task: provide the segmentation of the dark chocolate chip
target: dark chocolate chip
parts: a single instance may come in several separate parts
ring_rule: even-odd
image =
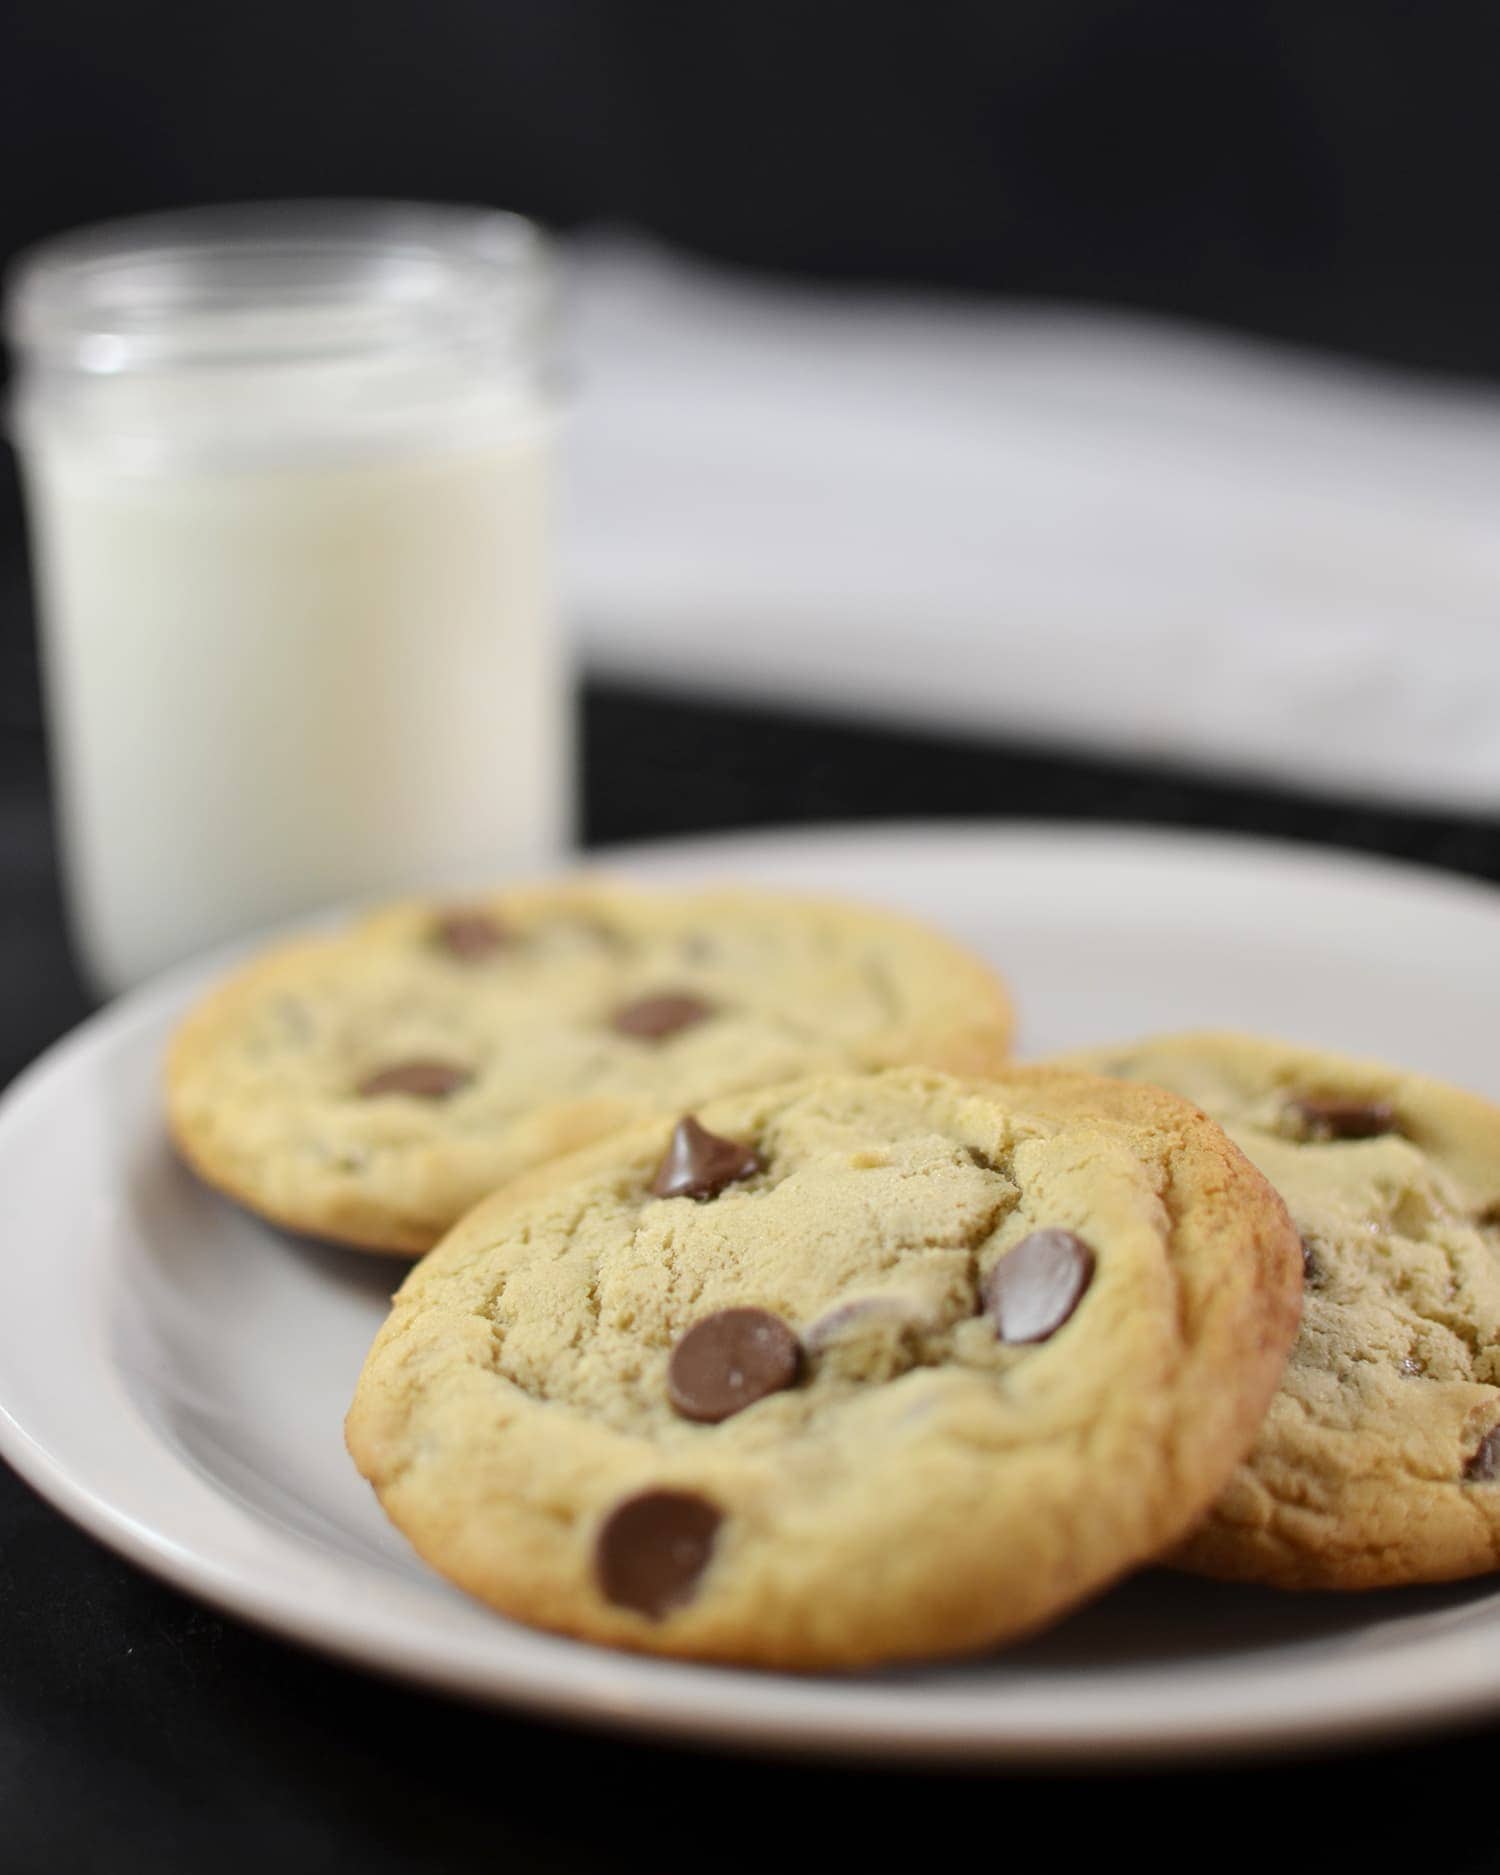
[[[1307,1283],[1314,1284],[1321,1280],[1322,1270],[1313,1246],[1307,1237],[1302,1236],[1300,1242],[1304,1278]]]
[[[598,1535],[595,1552],[596,1580],[605,1599],[656,1620],[691,1598],[710,1559],[723,1514],[707,1500],[692,1492],[659,1489],[645,1491],[623,1501],[609,1514]]]
[[[483,961],[512,942],[512,934],[493,914],[479,910],[454,910],[442,915],[434,925],[433,942],[454,960],[465,963]]]
[[[1391,1103],[1384,1101],[1359,1101],[1330,1098],[1306,1097],[1293,1102],[1293,1111],[1298,1116],[1305,1139],[1317,1142],[1366,1139],[1400,1131],[1397,1117]]]
[[[657,1197],[689,1196],[703,1201],[714,1197],[730,1184],[748,1178],[763,1168],[760,1159],[752,1148],[709,1132],[691,1115],[684,1117],[675,1128],[667,1151],[657,1169],[649,1190]]]
[[[668,1391],[672,1406],[683,1417],[703,1423],[719,1423],[769,1395],[795,1385],[801,1367],[801,1347],[795,1334],[778,1316],[759,1308],[743,1307],[717,1311],[694,1324],[676,1344],[668,1368]]]
[[[1096,1259],[1090,1247],[1074,1234],[1061,1228],[1034,1230],[1000,1258],[983,1281],[981,1294],[985,1309],[993,1317],[999,1339],[1008,1343],[1035,1343],[1049,1338],[1071,1317],[1092,1281]]]
[[[1483,1437],[1465,1465],[1463,1475],[1466,1482],[1491,1482],[1500,1477],[1500,1425],[1496,1425]]]
[[[391,1065],[372,1074],[359,1084],[358,1093],[365,1098],[402,1094],[421,1099],[436,1100],[448,1097],[468,1084],[472,1078],[470,1070],[444,1061],[429,1059],[414,1059]]]
[[[646,1040],[660,1040],[703,1021],[714,1013],[713,1005],[690,993],[667,992],[635,1000],[616,1009],[611,1019],[611,1025],[619,1034]]]

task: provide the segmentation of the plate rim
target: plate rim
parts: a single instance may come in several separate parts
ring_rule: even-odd
[[[1463,1723],[1500,1710],[1500,1659],[1490,1660],[1463,1628],[1403,1643],[1428,1663],[1423,1684],[1372,1688],[1357,1709],[1325,1695],[1277,1715],[1222,1713],[1208,1726],[1200,1715],[1151,1713],[1146,1731],[1122,1731],[1118,1723],[1049,1725],[1041,1715],[1027,1733],[1011,1725],[988,1731],[963,1712],[964,1696],[926,1694],[908,1721],[878,1705],[864,1713],[853,1736],[831,1727],[815,1689],[859,1685],[860,1680],[768,1674],[661,1662],[517,1629],[541,1648],[538,1663],[500,1669],[487,1658],[472,1672],[329,1603],[310,1610],[295,1583],[268,1590],[220,1558],[184,1543],[154,1518],[131,1512],[128,1497],[78,1479],[12,1411],[0,1373],[0,1456],[55,1509],[136,1566],[260,1630],[386,1677],[561,1721],[720,1749],[932,1764],[1147,1763],[1338,1748],[1363,1740]],[[1183,859],[1247,857],[1327,876],[1333,860],[1350,888],[1396,888],[1439,896],[1500,919],[1500,890],[1478,878],[1322,843],[1121,822],[925,818],[754,828],[597,847],[574,862],[587,869],[733,863],[736,853],[776,853],[931,841],[948,847],[1047,844],[1076,858],[1099,843]],[[0,1154],[35,1105],[95,1057],[126,1047],[138,1029],[164,1023],[203,982],[261,943],[351,915],[369,900],[328,909],[190,959],[94,1012],[19,1071],[0,1095]],[[775,1698],[723,1699],[708,1716],[704,1706],[725,1677],[763,1689],[784,1688],[786,1711],[762,1711]],[[548,1678],[546,1656],[560,1648],[612,1663],[595,1674]],[[665,1666],[667,1677],[690,1674],[702,1698],[650,1688]],[[631,1699],[623,1688],[643,1667],[647,1685]],[[940,1720],[931,1708],[944,1699],[951,1715]],[[156,1449],[184,1462],[158,1435]],[[277,1542],[307,1543],[278,1529]]]

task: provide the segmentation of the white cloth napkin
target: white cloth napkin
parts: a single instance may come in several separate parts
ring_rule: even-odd
[[[564,561],[568,607],[592,668],[679,686],[1242,771],[1284,781],[1488,812],[1500,807],[1500,396],[1473,388],[1441,387],[1156,320],[936,297],[759,285],[623,241],[591,239],[569,253],[574,369]]]

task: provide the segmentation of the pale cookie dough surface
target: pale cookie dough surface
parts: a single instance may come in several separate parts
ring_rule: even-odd
[[[712,1133],[754,1152],[760,1168],[704,1200],[650,1195],[674,1127],[662,1119],[523,1181],[476,1209],[407,1279],[368,1360],[346,1428],[351,1452],[394,1521],[432,1565],[498,1610],[546,1627],[639,1650],[795,1668],[841,1667],[982,1648],[1035,1628],[1177,1539],[1205,1510],[1251,1442],[1294,1335],[1301,1276],[1299,1246],[1279,1200],[1219,1130],[1171,1095],[1086,1078],[1025,1073],[985,1085],[905,1070],[811,1080],[711,1104],[699,1116]],[[687,1331],[742,1309],[765,1310],[802,1351],[795,1381],[713,1424],[677,1409]],[[1023,1346],[1004,1341],[986,1304],[1002,1259],[1040,1232],[1073,1233],[1092,1259],[1092,1276],[1056,1330]],[[689,1403],[716,1398],[712,1358],[687,1374]],[[648,1610],[621,1597],[642,1580],[680,1590]],[[635,1506],[660,1507],[663,1492],[693,1515],[631,1524]],[[1016,1317],[1056,1308],[1057,1294],[1033,1283]]]
[[[183,1155],[206,1180],[285,1227],[380,1250],[422,1252],[473,1204],[512,1176],[666,1109],[675,1113],[721,1094],[824,1070],[917,1063],[957,1072],[986,1073],[1004,1062],[1012,1020],[1005,989],[982,963],[935,932],[879,910],[745,890],[656,893],[608,884],[576,883],[505,891],[481,902],[401,904],[342,932],[292,943],[248,966],[191,1012],[174,1039],[167,1070],[169,1124]],[[380,1079],[415,1079],[416,1091],[381,1090]]]
[[[1303,1325],[1285,1378],[1251,1456],[1178,1561],[1207,1573],[1295,1587],[1361,1588],[1458,1578],[1500,1566],[1500,1110],[1479,1098],[1420,1076],[1282,1043],[1231,1035],[1187,1035],[1071,1056],[1069,1063],[1171,1088],[1217,1118],[1283,1195],[1305,1243],[1307,1270]],[[1351,1128],[1365,1137],[1314,1137]]]

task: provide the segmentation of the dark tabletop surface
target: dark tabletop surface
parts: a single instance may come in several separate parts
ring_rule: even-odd
[[[1500,1726],[1355,1754],[1170,1774],[944,1775],[736,1760],[614,1739],[469,1708],[368,1678],[258,1635],[167,1590],[83,1536],[0,1467],[0,1875],[50,1871],[191,1871],[484,1869],[566,1871],[930,1866],[938,1854],[1079,1861],[1145,1853],[1154,1866],[1217,1866],[1250,1855],[1281,1868],[1375,1865],[1443,1872],[1500,1868],[1495,1802]],[[589,843],[752,824],[913,815],[1102,818],[1263,832],[1413,858],[1500,882],[1500,825],[1305,800],[1287,792],[1190,780],[1125,765],[688,702],[592,683],[583,693],[584,831]],[[34,676],[24,631],[0,634],[0,1082],[81,1017],[89,1006],[68,959],[57,893]],[[0,595],[14,625],[19,576]]]

